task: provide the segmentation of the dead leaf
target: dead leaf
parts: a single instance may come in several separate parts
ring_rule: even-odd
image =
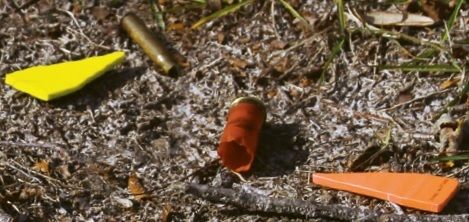
[[[19,194],[19,199],[24,200],[36,198],[40,198],[43,194],[43,192],[40,187],[26,186],[21,191],[20,196]]]
[[[74,2],[72,6],[72,13],[76,15],[77,14],[79,14],[82,10],[83,9],[82,5],[77,2]]]
[[[307,86],[311,85],[311,81],[306,77],[302,77],[300,80],[299,86],[303,88],[307,87]]]
[[[376,11],[374,12],[369,12],[364,16],[366,21],[374,25],[383,26],[395,25],[396,26],[418,26],[420,27],[433,25],[436,22],[431,18],[426,16],[415,14],[408,13],[406,14],[398,12],[392,12]]]
[[[272,41],[271,44],[270,43],[272,49],[277,49],[275,50],[283,49],[289,44],[281,40],[275,39],[277,40]]]
[[[267,96],[269,99],[274,98],[277,94],[277,90],[278,89],[274,88],[272,89],[267,92]]]
[[[451,8],[453,8],[456,2],[456,1],[452,0],[448,1],[432,0],[420,0],[419,3],[423,12],[430,17],[436,22],[441,21],[441,20],[446,18],[451,12]]]
[[[236,58],[231,58],[230,60],[229,58],[229,63],[234,66],[241,69],[245,69],[248,65],[248,62],[242,59]]]
[[[71,177],[72,175],[69,170],[69,166],[65,164],[65,165],[58,166],[55,170],[58,174],[62,176],[63,179],[66,179]]]
[[[469,144],[469,113],[463,118],[458,121],[454,120],[450,115],[445,113],[438,119],[433,127],[437,131],[437,135],[440,143],[439,152],[440,152],[439,157],[449,157],[453,156],[462,150],[468,148]],[[445,169],[454,167],[456,163],[452,160],[449,160],[439,165]]]
[[[420,0],[420,3],[422,10],[423,11],[430,17],[434,19],[436,21],[440,21],[440,16],[438,12],[437,8],[434,1],[432,0]]]
[[[32,169],[37,171],[48,175],[50,174],[49,163],[47,160],[42,159],[38,161],[33,165]]]
[[[177,23],[173,23],[169,24],[168,29],[168,31],[179,31],[179,32],[184,30],[185,28],[185,27],[184,23],[180,22],[175,22]]]
[[[458,82],[460,81],[460,77],[454,77],[456,78],[451,78],[446,80],[442,83],[440,85],[440,89],[444,90],[445,89],[451,88],[452,87],[457,86]]]
[[[263,46],[261,42],[257,42],[253,44],[252,43],[251,49],[255,52],[259,51],[262,47]]]
[[[300,92],[295,88],[290,88],[289,93],[289,95],[293,98],[299,97],[300,96]]]
[[[222,7],[222,1],[220,0],[207,0],[207,4],[210,9],[216,11],[216,10],[220,10]]]
[[[278,73],[279,73],[283,74],[289,67],[289,59],[286,57],[279,57],[281,58],[276,58],[272,60],[271,65],[272,65],[274,70]]]
[[[110,14],[109,9],[108,7],[93,7],[91,11],[91,13],[97,20],[101,20],[101,21],[106,19]]]
[[[219,44],[223,44],[225,39],[225,35],[222,33],[218,33],[217,36],[217,41]]]
[[[163,211],[161,215],[160,221],[164,222],[171,221],[171,215],[173,211],[173,208],[171,204],[166,204],[163,209]]]
[[[133,196],[135,200],[140,200],[146,197],[145,190],[143,186],[141,184],[135,172],[132,172],[128,179],[128,189]]]
[[[457,144],[455,133],[456,129],[458,126],[457,122],[448,114],[445,113],[438,119],[433,127],[434,132],[437,134],[439,141],[440,144],[439,151],[441,153],[447,152],[447,150],[450,146],[453,150],[456,143]]]
[[[457,1],[458,0],[451,0],[448,2],[448,6],[451,8],[453,8],[455,5],[456,7]]]
[[[408,91],[403,91],[405,92],[400,92],[400,93],[397,100],[398,104],[404,103],[408,101],[412,100],[412,94]]]

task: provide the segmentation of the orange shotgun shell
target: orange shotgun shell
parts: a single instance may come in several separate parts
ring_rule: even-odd
[[[223,164],[230,169],[236,172],[246,172],[250,170],[254,159],[257,148],[259,136],[262,126],[266,118],[266,109],[262,101],[255,97],[241,97],[232,102],[227,118],[227,122],[220,140],[220,143],[218,149],[218,154]]]
[[[351,192],[381,199],[405,206],[418,209],[437,213],[443,210],[443,209],[456,192],[459,184],[458,180],[450,178],[435,176],[427,174],[409,173],[313,173],[313,183],[332,188]]]

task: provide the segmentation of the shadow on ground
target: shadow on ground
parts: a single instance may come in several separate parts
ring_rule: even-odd
[[[454,197],[448,204],[445,208],[442,214],[465,214],[469,213],[469,189],[462,189],[457,192]]]
[[[304,139],[299,136],[299,126],[296,124],[275,124],[271,125],[267,124],[264,128],[261,133],[259,144],[259,146],[253,166],[252,174],[258,176],[268,176],[270,177],[279,176],[291,173],[298,166],[302,165],[306,162],[309,155],[309,151],[302,147],[305,143]]]
[[[219,211],[222,213],[228,216],[234,217],[238,217],[241,215],[255,215],[262,216],[274,219],[275,220],[292,220],[299,219],[301,220],[308,219],[303,216],[294,215],[288,214],[283,214],[271,212],[253,211],[246,210],[238,208],[235,208],[231,209],[226,209]],[[330,220],[333,221],[335,220]]]
[[[131,80],[141,75],[146,71],[145,67],[137,67],[133,68],[128,68],[120,70],[113,70],[106,73],[97,79],[93,81],[78,91],[71,94],[49,102],[49,105],[66,109],[68,106],[72,105],[77,110],[82,111],[86,110],[88,106],[92,108],[96,108],[100,105],[102,101],[108,99],[110,94],[117,89],[121,88]]]

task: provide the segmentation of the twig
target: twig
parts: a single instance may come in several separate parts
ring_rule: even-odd
[[[281,40],[281,38],[276,27],[275,12],[275,6],[276,0],[272,0],[271,3],[271,19],[274,32],[277,38],[277,39]]]
[[[284,198],[272,198],[262,195],[254,193],[249,193],[243,190],[237,191],[232,189],[211,187],[199,184],[187,184],[185,192],[215,203],[219,203],[228,204],[251,211],[289,215],[310,218],[329,218],[346,221],[435,221],[455,221],[460,222],[469,220],[469,214],[444,215],[426,214],[405,214],[401,215],[393,214],[382,214],[369,210],[364,210],[338,205],[319,205],[306,201],[296,199]]]
[[[183,181],[194,176],[201,173],[202,171],[214,166],[218,167],[219,161],[218,159],[215,159],[204,166],[191,173],[180,178],[178,180],[169,182],[160,186],[154,188],[143,193],[129,193],[126,195],[133,196],[148,194],[151,194],[146,197],[151,198],[159,198],[159,195],[157,194],[156,193],[166,189],[169,188],[182,189],[184,189],[179,187],[184,187],[184,183]]]
[[[281,75],[277,78],[280,80],[284,80],[298,65],[303,61],[301,59],[297,59],[293,65]]]
[[[241,174],[234,171],[231,171],[233,174],[237,176],[240,180],[241,181],[245,183],[248,181],[241,175]]]
[[[40,183],[41,183],[41,180],[40,179],[36,177],[13,165],[8,162],[4,162],[3,164],[12,169],[17,171],[21,173],[27,177],[31,178],[32,180],[37,182]]]
[[[386,215],[382,215],[376,220],[381,222],[384,221],[417,221],[438,222],[444,222],[448,221],[457,222],[467,222],[469,219],[469,214],[454,214],[450,215],[450,214],[446,215],[428,214],[405,214],[401,215],[391,214],[384,214]]]
[[[243,190],[238,192],[232,189],[210,187],[206,185],[194,184],[188,184],[186,188],[186,192],[213,202],[228,204],[253,211],[260,211],[270,213],[288,214],[310,218],[324,217],[342,220],[358,219],[364,216],[371,216],[376,217],[375,213],[367,210],[363,211],[342,206],[337,205],[319,206],[306,201],[284,198],[271,198],[259,194],[249,193]]]
[[[66,14],[71,18],[73,22],[77,27],[79,31],[78,33],[90,43],[95,46],[106,50],[110,50],[112,48],[105,46],[98,44],[93,41],[87,36],[85,35],[78,22],[74,16],[72,12],[66,10],[60,9],[55,9],[58,11]],[[67,30],[69,30],[73,32],[77,32],[76,31],[67,27]]]
[[[13,160],[9,160],[9,161],[5,163],[5,164],[13,169],[18,170],[30,177],[37,179],[37,177],[41,177],[45,180],[50,184],[56,187],[60,187],[59,186],[71,189],[78,190],[82,190],[82,188],[72,185],[66,184],[59,180],[43,174],[37,172],[29,169],[28,168]],[[40,179],[38,182],[41,183]],[[9,163],[11,162],[12,164]]]
[[[448,177],[453,177],[462,172],[468,169],[469,169],[469,164],[465,164],[467,165],[463,167],[459,170],[449,175],[446,176]]]
[[[4,141],[0,141],[0,145],[12,146],[21,147],[37,147],[53,149],[57,149],[58,145],[51,144],[47,143],[42,144],[40,143],[28,143],[20,142]]]
[[[411,100],[401,103],[395,105],[389,108],[387,108],[379,110],[380,111],[388,111],[393,110],[400,107],[408,105],[417,101],[426,99],[432,97],[436,95],[443,94],[453,89],[446,89],[444,90],[432,93],[429,94],[424,96],[415,98]]]
[[[315,33],[307,38],[300,41],[296,43],[290,47],[286,49],[278,51],[272,52],[270,56],[267,58],[269,59],[275,56],[280,55],[284,55],[289,52],[303,46],[304,45],[309,44],[315,40],[316,38],[330,29],[331,29],[331,27],[327,27],[320,31]]]
[[[13,167],[17,167],[16,170],[20,170],[17,168],[21,168],[23,170],[23,174],[25,170],[28,174],[25,174],[32,176],[33,173],[36,177],[37,176],[41,177],[46,180],[51,184],[55,186],[58,184],[61,185],[63,186],[61,187],[67,187],[63,185],[62,182],[56,179],[46,175],[39,173],[38,173],[27,168],[17,162],[13,160],[11,160],[9,161],[13,163],[13,165],[9,164],[7,165],[10,167],[16,169]],[[41,182],[40,180],[37,182]],[[16,166],[13,166],[14,164]],[[34,178],[36,178],[35,176]],[[56,182],[57,184],[55,184]]]

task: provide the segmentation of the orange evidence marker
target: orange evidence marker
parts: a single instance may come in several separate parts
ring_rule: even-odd
[[[232,103],[227,116],[227,122],[220,140],[218,150],[218,154],[223,164],[230,169],[236,172],[246,172],[250,170],[256,153],[259,135],[261,129],[266,117],[266,110],[261,100],[254,97],[240,97]]]
[[[459,184],[458,180],[450,178],[435,176],[427,174],[409,173],[318,173],[313,173],[313,183],[332,188],[351,192],[381,199],[405,206],[418,209],[437,213],[441,211],[456,192]]]

